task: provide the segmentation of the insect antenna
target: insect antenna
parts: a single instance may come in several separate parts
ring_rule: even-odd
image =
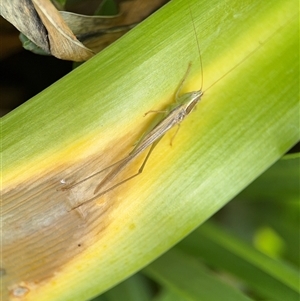
[[[288,22],[290,22],[290,19],[289,21],[285,23],[269,36],[263,41],[258,43],[260,44],[257,46],[251,51],[240,61],[226,72],[219,78],[208,87],[204,90],[206,91],[210,89],[211,88],[225,77],[235,69],[239,67],[241,65],[248,59],[253,55],[266,44],[271,39],[281,30],[283,29]]]
[[[197,37],[197,31],[195,25],[193,16],[192,11],[190,6],[189,5],[189,9],[192,21],[193,29],[195,34],[196,44],[197,42],[197,47],[199,55],[199,60],[201,71],[201,85],[199,91],[202,91],[203,87],[203,81],[204,83],[203,74],[203,67],[201,51],[200,45],[199,41]]]

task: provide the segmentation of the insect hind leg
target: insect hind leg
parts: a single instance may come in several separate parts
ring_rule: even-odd
[[[99,193],[90,199],[72,208],[72,210],[77,209],[84,204],[90,203],[91,202],[101,196],[114,189],[132,179],[136,177],[142,173],[149,158],[156,145],[157,145],[160,140],[161,139],[159,139],[151,145],[151,147],[144,160],[141,166],[137,172],[133,175],[121,181],[105,190]]]

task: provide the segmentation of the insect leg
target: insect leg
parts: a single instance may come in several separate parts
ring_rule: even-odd
[[[179,95],[182,89],[184,83],[189,74],[191,67],[192,63],[190,62],[189,64],[186,72],[180,83],[175,95],[175,100],[177,103],[180,96]]]

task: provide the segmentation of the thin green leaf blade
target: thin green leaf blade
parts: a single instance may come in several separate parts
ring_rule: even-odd
[[[250,301],[251,299],[244,295],[236,289],[223,282],[213,275],[209,273],[207,269],[194,258],[190,257],[185,254],[172,249],[147,267],[142,271],[159,283],[180,296],[184,297],[185,300],[194,301],[203,300],[201,301],[222,300],[232,301],[237,300],[241,301],[244,300]]]
[[[261,294],[273,300],[298,300],[299,296],[299,276],[296,270],[291,267],[260,252],[224,231],[210,223],[205,223],[177,246],[188,254],[192,254],[197,257],[204,258],[207,263],[220,269],[224,269],[230,273],[235,275],[244,280],[248,285]]]

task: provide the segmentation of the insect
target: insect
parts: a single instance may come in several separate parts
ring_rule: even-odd
[[[144,134],[135,147],[129,154],[127,157],[100,171],[78,182],[63,188],[64,190],[69,189],[85,181],[110,168],[113,168],[111,172],[107,174],[105,178],[98,184],[94,191],[95,197],[83,203],[89,202],[137,176],[142,173],[145,166],[153,150],[165,134],[168,131],[175,126],[180,124],[193,110],[203,95],[202,89],[184,94],[179,96],[182,86],[190,70],[191,64],[189,64],[187,71],[176,93],[176,102],[168,107],[163,111],[150,111],[145,114],[154,112],[162,115],[159,122],[158,122]],[[137,173],[105,190],[97,194],[106,183],[110,182],[131,162],[138,156],[147,149],[151,144],[151,146],[142,164]],[[178,130],[177,130],[171,141],[173,140]]]
[[[175,102],[162,111],[156,111],[152,110],[147,112],[145,115],[151,113],[155,113],[159,114],[159,118],[157,118],[153,124],[143,135],[128,156],[104,169],[89,176],[80,181],[62,188],[63,190],[70,189],[84,182],[108,169],[113,168],[97,186],[94,191],[95,196],[74,208],[74,209],[95,199],[122,184],[132,179],[142,173],[147,162],[154,148],[168,131],[175,126],[179,126],[182,121],[191,113],[203,95],[202,86],[203,88],[203,74],[202,76],[200,89],[192,92],[185,93],[180,95],[182,88],[191,68],[191,63],[189,63],[187,70],[175,94]],[[145,151],[149,146],[150,148],[142,164],[137,173],[114,185],[103,191],[99,190],[111,181],[131,162],[138,156]],[[198,40],[197,41],[201,71],[203,73],[201,52]],[[178,131],[179,127],[173,136],[171,143]],[[194,31],[196,32],[195,26],[193,22]]]
[[[75,183],[63,187],[62,190],[70,189],[84,182],[109,169],[111,170],[100,182],[96,187],[94,191],[95,196],[73,208],[73,209],[77,208],[94,200],[100,196],[112,190],[139,175],[142,173],[149,158],[153,150],[165,134],[172,128],[179,125],[193,110],[199,102],[204,93],[203,89],[203,76],[202,59],[198,40],[196,38],[202,75],[200,88],[198,90],[180,95],[180,93],[191,68],[191,63],[189,64],[186,72],[175,94],[175,103],[169,106],[163,111],[150,111],[146,113],[146,115],[153,112],[158,113],[159,118],[158,118],[141,138],[128,156],[117,162]],[[120,172],[149,147],[150,148],[142,164],[137,172],[133,175],[105,189],[105,187],[115,179],[120,173]],[[234,69],[241,64],[261,47],[260,45],[247,55],[237,64],[206,89],[206,91],[222,79]],[[179,128],[178,128],[171,141],[172,142]],[[193,24],[194,32],[196,33],[194,22]]]

